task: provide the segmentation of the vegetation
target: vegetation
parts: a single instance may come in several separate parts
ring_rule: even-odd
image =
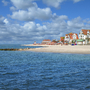
[[[72,43],[75,43],[76,41],[77,40],[72,40]]]
[[[60,41],[58,40],[52,40],[52,42],[58,43]]]

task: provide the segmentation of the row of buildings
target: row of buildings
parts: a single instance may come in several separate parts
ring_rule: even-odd
[[[79,34],[79,35],[75,33],[67,34],[65,36],[64,42],[72,43],[83,44],[90,44],[90,30],[82,29]]]
[[[50,39],[44,39],[41,44],[53,45],[60,44],[73,44],[71,43],[76,44],[90,44],[90,30],[82,29],[79,34],[79,35],[75,33],[71,33],[67,34],[63,37],[60,37],[60,40],[56,41],[56,40],[51,41]]]
[[[90,44],[90,30],[82,29],[79,34],[79,35],[75,33],[70,33],[65,35],[65,37],[61,37],[60,40],[61,42],[66,43],[70,43],[83,44]]]

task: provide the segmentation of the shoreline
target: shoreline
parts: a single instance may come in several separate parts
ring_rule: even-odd
[[[11,48],[13,49],[0,49],[0,51],[27,51],[40,52],[45,52],[58,53],[65,53],[78,54],[90,54],[90,45],[73,45],[75,46],[69,45],[35,45],[31,44],[25,45],[26,44],[20,46],[35,46],[38,48],[26,48],[22,49],[24,48],[16,49]],[[40,47],[37,47],[38,46]]]
[[[31,48],[27,50],[23,50],[25,51],[29,51],[40,52],[47,52],[60,53],[68,53],[81,54],[90,54],[90,45],[77,45],[73,46],[69,45],[61,45],[63,46],[59,45],[29,45],[30,46],[41,46],[44,48],[32,48],[34,49]],[[28,45],[27,45],[27,46],[28,46]]]

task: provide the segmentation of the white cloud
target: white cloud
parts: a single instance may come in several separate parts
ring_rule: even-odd
[[[6,18],[2,16],[0,16],[0,24],[4,24],[3,20]]]
[[[64,15],[60,15],[62,16],[58,16],[57,18],[53,19],[51,23],[46,23],[47,29],[48,29],[50,33],[49,33],[53,38],[53,34],[56,38],[57,39],[61,38],[60,37],[59,35],[61,35],[62,31],[64,33],[66,29],[67,31],[67,24],[66,20],[68,20],[68,17]]]
[[[18,9],[13,6],[9,8],[11,9],[9,10],[14,11]]]
[[[6,24],[8,24],[10,22],[6,19],[5,18],[3,22]]]
[[[43,2],[49,6],[54,6],[52,7],[58,8],[63,1],[66,1],[64,0],[43,0]]]
[[[86,22],[89,24],[90,24],[90,21]]]
[[[0,21],[3,21],[5,18],[6,17],[0,16]]]
[[[13,4],[14,5],[10,7],[10,10],[12,10],[12,15],[8,15],[13,19],[14,19],[22,21],[27,21],[25,22],[20,22],[20,24],[14,23],[14,20],[13,23],[9,23],[11,22],[6,18],[2,16],[0,16],[0,40],[3,41],[21,41],[42,41],[44,39],[60,39],[60,36],[64,36],[67,33],[74,32],[79,33],[80,30],[84,28],[85,29],[89,29],[90,27],[90,19],[88,20],[84,20],[80,17],[75,18],[71,20],[69,20],[68,16],[65,15],[57,16],[56,13],[52,14],[52,12],[50,8],[39,8],[37,4],[33,1],[35,0],[10,0]],[[65,1],[69,1],[67,0],[43,0],[43,2],[49,6],[56,7],[54,8],[59,8],[60,4]],[[35,19],[44,20],[49,20],[48,22],[36,23],[32,20],[37,20]],[[76,2],[75,3],[80,1],[82,0],[70,0],[72,1]],[[5,0],[1,0],[3,1],[4,4],[5,2]]]
[[[58,16],[55,18],[53,18],[51,22],[47,22],[41,25],[41,24],[33,22],[34,21],[26,22],[22,25],[20,24],[14,24],[10,23],[11,22],[7,20],[9,19],[2,17],[0,17],[0,22],[4,22],[3,21],[5,22],[2,24],[0,24],[0,40],[3,41],[33,41],[31,42],[38,41],[42,41],[44,39],[55,39],[59,40],[61,35],[62,36],[63,36],[68,33],[73,32],[77,33],[77,35],[80,31],[80,30],[84,28],[85,29],[90,29],[90,24],[87,23],[90,22],[90,20],[85,19],[84,21],[81,17],[78,17],[71,20],[69,20],[68,16],[64,15],[60,15],[62,16]],[[9,22],[10,24],[6,24]]]
[[[36,24],[33,22],[27,22],[29,23],[25,23],[23,27],[25,27],[23,28],[31,31],[34,31],[36,28]]]
[[[52,12],[50,8],[39,8],[35,2],[32,2],[35,0],[11,0],[11,2],[12,2],[14,6],[10,7],[10,10],[12,10],[12,15],[9,15],[12,19],[16,19],[22,21],[32,21],[36,19],[43,20],[47,20],[55,16],[51,14],[53,13]]]
[[[43,2],[49,6],[56,7],[54,8],[59,8],[61,3],[65,1],[70,1],[68,0],[43,0]],[[83,0],[71,0],[75,3],[82,1]]]
[[[47,20],[57,17],[57,15],[56,14],[52,14],[52,12],[50,8],[39,8],[35,2],[32,2],[35,0],[11,0],[11,2],[12,2],[14,6],[10,7],[10,10],[12,10],[12,15],[8,15],[13,19],[16,19],[22,21],[32,21],[37,19],[42,20]],[[54,6],[52,7],[58,8],[62,2],[67,1],[65,0],[44,0],[42,1],[50,6]],[[78,2],[80,0],[73,0],[74,2]],[[66,18],[64,16],[61,18]]]
[[[7,6],[8,4],[8,2],[4,0],[2,0],[2,4],[3,2],[4,6]]]
[[[64,15],[60,15],[62,16],[58,16],[54,19],[53,20],[53,21],[58,22],[64,20],[68,20],[68,16]]]
[[[80,28],[84,26],[84,22],[82,21],[81,17],[78,17],[70,21],[67,21],[68,26],[74,28]]]
[[[52,13],[50,9],[51,8],[47,8],[41,9],[37,7],[31,7],[33,8],[29,8],[28,11],[24,10],[14,11],[10,17],[13,19],[15,19],[23,21],[31,21],[37,19],[43,20],[47,20],[51,18],[52,17]]]
[[[82,1],[80,0],[73,0],[75,4],[76,3]]]
[[[31,2],[35,0],[11,0],[11,1],[16,8],[19,9],[26,9],[35,5],[36,4]]]

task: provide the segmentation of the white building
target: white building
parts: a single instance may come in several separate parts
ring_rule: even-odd
[[[67,42],[71,43],[73,40],[77,40],[78,39],[78,35],[75,33],[68,33],[70,34],[66,34],[65,37],[64,41]]]
[[[81,39],[85,41],[85,45],[86,44],[90,43],[90,30],[88,30],[82,29],[79,34],[79,39]]]

